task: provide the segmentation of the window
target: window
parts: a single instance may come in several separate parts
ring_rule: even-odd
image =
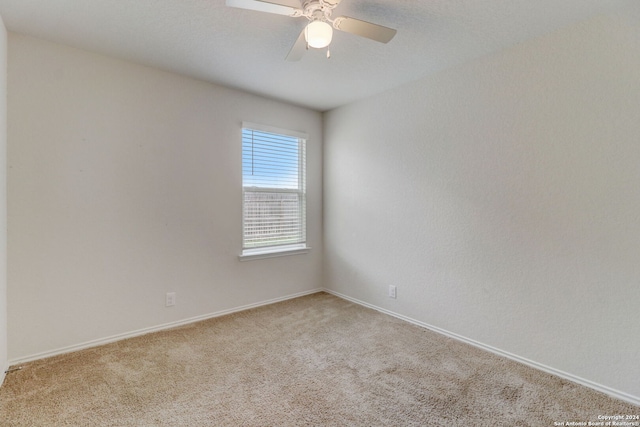
[[[253,124],[243,123],[242,136],[243,206],[243,221],[242,258],[258,258],[306,252],[306,187],[305,154],[306,135],[295,132],[282,130]]]

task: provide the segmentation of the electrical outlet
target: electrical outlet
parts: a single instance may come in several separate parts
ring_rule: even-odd
[[[170,293],[166,293],[166,307],[174,306],[176,303],[176,293],[174,292],[168,292]]]
[[[396,297],[396,286],[392,285],[389,285],[388,294],[389,297],[395,299]]]

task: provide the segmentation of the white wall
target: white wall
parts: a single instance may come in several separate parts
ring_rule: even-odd
[[[7,156],[7,106],[6,102],[7,92],[7,33],[1,17],[0,18],[0,386],[4,378],[4,372],[8,367],[7,334],[7,228],[7,188],[6,184],[7,180],[6,172]]]
[[[8,306],[10,360],[29,358],[98,339],[321,288],[321,160],[322,118],[320,113],[95,54],[11,33],[9,37],[8,150],[9,245]],[[244,120],[308,133],[308,239],[312,250],[309,254],[240,263],[237,257],[241,249],[241,124]],[[165,309],[165,292],[177,291],[177,306]]]
[[[324,187],[325,281],[331,290],[590,381],[640,398],[640,105],[640,21],[637,16],[604,16],[327,113],[325,117]],[[397,300],[387,298],[387,285],[398,285]]]

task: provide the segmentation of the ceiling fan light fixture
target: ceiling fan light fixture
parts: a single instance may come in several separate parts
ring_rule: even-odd
[[[316,20],[311,22],[306,26],[305,31],[305,38],[309,46],[315,48],[322,48],[326,47],[331,43],[333,31],[333,28],[327,22]]]

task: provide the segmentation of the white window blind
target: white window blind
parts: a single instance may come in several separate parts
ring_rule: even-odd
[[[287,245],[306,244],[306,181],[305,166],[306,162],[305,139],[300,137],[243,127],[242,132],[243,205],[243,250],[272,247],[276,250]]]

